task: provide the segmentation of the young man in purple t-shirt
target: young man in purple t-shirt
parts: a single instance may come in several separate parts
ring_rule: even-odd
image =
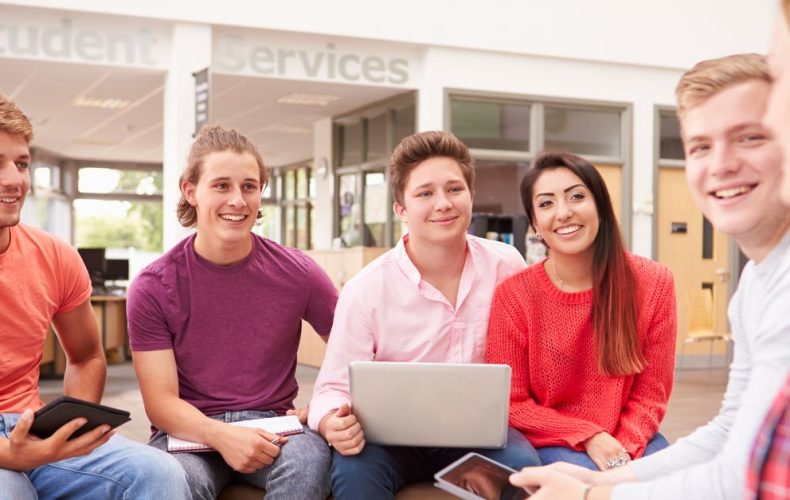
[[[329,451],[321,437],[311,430],[271,443],[278,437],[261,430],[231,426],[228,422],[297,413],[304,424],[306,411],[295,411],[292,404],[298,390],[294,374],[302,319],[308,321],[325,340],[331,329],[337,293],[329,278],[310,257],[250,233],[259,213],[261,193],[269,177],[254,144],[235,131],[214,126],[203,129],[192,146],[180,185],[182,196],[177,211],[181,224],[198,230],[142,271],[133,282],[128,295],[129,332],[134,362],[148,416],[157,430],[149,444],[167,450],[167,434],[212,446],[218,453],[181,453],[174,455],[185,468],[193,497],[214,499],[229,482],[242,482],[265,488],[268,498],[325,498],[328,494]]]

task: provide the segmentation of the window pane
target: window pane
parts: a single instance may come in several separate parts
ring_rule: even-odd
[[[124,170],[118,169],[85,167],[78,170],[78,190],[82,193],[113,194],[129,194],[152,195],[162,193],[162,170]]]
[[[278,242],[280,242],[278,231],[277,216],[277,207],[274,205],[265,204],[267,205],[261,205],[262,218],[258,220],[253,229],[253,232],[271,240]]]
[[[121,255],[120,249],[126,249],[124,255],[128,255],[130,279],[145,266],[161,255],[162,249],[162,233],[163,211],[161,202],[123,201],[114,201],[87,199],[78,199],[73,202],[75,227],[75,247],[104,248],[117,250],[116,255]]]
[[[343,240],[345,246],[357,246],[362,244],[359,233],[353,230],[353,225],[352,220],[361,218],[359,199],[357,188],[357,174],[347,174],[339,176],[338,202],[339,226],[340,236]]]
[[[662,112],[660,116],[660,141],[659,158],[664,159],[684,160],[685,156],[682,141],[680,135],[679,122],[677,116],[673,113],[666,113]]]
[[[296,199],[308,199],[308,184],[307,180],[308,174],[306,167],[301,167],[296,170]]]
[[[451,101],[451,130],[470,147],[475,148],[524,151],[529,151],[530,119],[530,106],[526,104],[485,101],[474,101],[465,99]]]
[[[389,211],[387,204],[387,185],[384,172],[369,172],[365,174],[365,201],[364,220],[360,221],[360,225],[357,229],[362,231],[364,246],[384,246],[386,223]]]
[[[283,179],[283,192],[282,194],[283,200],[293,200],[295,195],[296,175],[296,171],[292,169],[284,172]]]
[[[307,225],[307,218],[308,210],[306,206],[295,206],[296,214],[296,247],[305,250],[309,249],[309,237]]]
[[[296,232],[294,212],[294,206],[283,206],[284,220],[284,242],[285,246],[296,247]]]
[[[620,112],[552,107],[546,106],[545,111],[545,148],[550,149],[559,149],[569,151],[573,153],[620,158],[621,154],[621,139]]]
[[[32,180],[34,188],[57,190],[61,190],[61,171],[59,166],[49,164],[36,162],[32,166],[33,179]]]
[[[362,149],[363,141],[362,133],[363,135],[362,121],[338,127],[340,143],[340,166],[360,164],[363,160],[363,153]]]
[[[393,136],[395,146],[405,137],[414,134],[416,127],[416,106],[413,104],[394,111],[394,138]]]
[[[367,148],[365,160],[369,161],[382,158],[386,158],[389,154],[387,146],[387,114],[384,113],[373,118],[367,120]]]

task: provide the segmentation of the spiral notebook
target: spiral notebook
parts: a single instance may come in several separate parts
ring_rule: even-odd
[[[243,421],[231,422],[229,424],[237,427],[258,428],[270,433],[285,436],[303,433],[304,429],[297,416],[293,415],[284,416],[247,420]],[[201,443],[181,439],[168,435],[167,438],[167,450],[172,453],[187,452],[209,452],[215,450],[207,445]]]

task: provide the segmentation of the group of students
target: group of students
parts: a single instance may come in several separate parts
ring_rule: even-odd
[[[67,355],[64,393],[94,402],[101,399],[106,367],[89,301],[90,280],[74,248],[43,232],[19,223],[19,213],[29,186],[31,123],[12,101],[0,97],[0,338],[0,498],[214,498],[232,481],[260,486],[271,499],[391,498],[406,485],[424,480],[471,450],[383,446],[367,442],[350,400],[347,366],[353,360],[508,364],[513,371],[507,446],[500,450],[474,450],[519,471],[510,481],[536,491],[534,499],[667,498],[788,498],[788,400],[790,396],[790,165],[790,36],[785,22],[778,25],[769,70],[762,55],[739,55],[700,63],[684,75],[676,89],[689,188],[697,205],[716,228],[732,237],[750,259],[728,310],[736,349],[721,412],[708,425],[670,447],[658,431],[672,387],[676,336],[675,290],[671,273],[659,264],[626,252],[607,188],[595,167],[582,157],[562,152],[539,153],[519,189],[532,228],[549,249],[549,258],[528,268],[514,247],[468,235],[476,175],[468,148],[448,132],[421,132],[403,139],[393,153],[389,168],[395,213],[409,230],[396,246],[352,277],[339,294],[324,271],[306,255],[251,233],[269,176],[255,145],[236,131],[209,125],[197,135],[180,181],[179,222],[197,230],[139,273],[128,291],[127,308],[133,362],[152,430],[149,446],[131,442],[102,427],[73,439],[67,439],[85,420],[77,418],[46,440],[28,435],[34,410],[42,405],[37,384],[46,330],[51,321]],[[294,408],[296,354],[303,319],[329,344],[309,408]],[[306,432],[285,438],[228,423],[285,414],[298,415]],[[167,435],[208,444],[217,452],[167,454]]]

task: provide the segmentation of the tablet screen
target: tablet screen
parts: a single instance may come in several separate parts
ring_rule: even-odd
[[[441,475],[437,476],[437,480],[444,481],[473,494],[478,498],[486,500],[519,500],[528,498],[529,494],[524,490],[511,485],[508,480],[513,471],[501,465],[477,455],[470,455],[468,458],[449,470],[444,471]]]

